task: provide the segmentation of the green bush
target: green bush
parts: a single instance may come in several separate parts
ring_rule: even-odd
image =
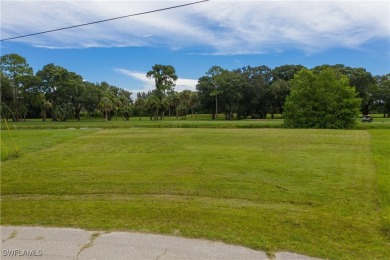
[[[283,115],[285,120],[285,126],[292,128],[323,128],[327,129],[352,128],[355,124],[355,120],[358,115],[361,101],[357,96],[354,88],[349,86],[349,81],[346,76],[338,75],[331,69],[325,69],[317,75],[308,70],[304,69],[297,73],[291,83],[291,91],[285,102],[284,111]]]

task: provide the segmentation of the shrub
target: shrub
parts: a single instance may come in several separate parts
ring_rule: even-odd
[[[297,73],[291,83],[291,91],[285,102],[283,115],[285,120],[285,126],[292,128],[325,128],[329,129],[344,128],[352,128],[355,124],[355,120],[358,115],[361,102],[357,95],[354,87],[350,87],[348,77],[336,74],[331,68],[322,70],[317,76],[306,68]]]

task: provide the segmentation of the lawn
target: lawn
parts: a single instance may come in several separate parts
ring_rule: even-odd
[[[12,131],[2,130],[1,133],[1,161],[21,156],[32,152],[41,150],[49,147],[78,137],[82,135],[91,133],[97,130],[95,129],[84,129],[80,130],[70,129],[62,129],[54,131],[50,129],[42,129],[38,130],[34,129],[28,130],[22,130]]]
[[[12,130],[23,129],[74,129],[93,129],[138,128],[283,128],[283,120],[279,116],[275,119],[249,119],[239,120],[235,119],[229,120],[225,120],[223,115],[219,115],[218,120],[212,120],[209,115],[201,114],[196,117],[189,115],[185,118],[166,117],[162,120],[152,120],[148,117],[143,117],[141,121],[138,117],[133,117],[128,121],[124,120],[120,117],[116,119],[115,117],[110,121],[106,122],[101,118],[83,118],[79,121],[73,119],[63,122],[54,122],[50,120],[44,122],[40,119],[29,119],[25,122],[16,122],[10,121],[6,124],[2,121],[1,126],[1,130],[7,130],[7,127]],[[372,123],[362,123],[360,117],[356,119],[356,123],[355,129],[363,130],[370,129],[390,129],[390,118],[375,117]]]
[[[169,234],[222,241],[267,251],[270,255],[274,251],[285,250],[323,258],[340,259],[390,259],[390,242],[388,234],[389,186],[387,152],[390,148],[388,130],[301,130],[279,129],[131,128],[114,129],[72,129],[12,130],[16,144],[20,146],[21,157],[3,161],[1,167],[2,225],[32,225],[78,227],[96,230],[125,230]],[[9,136],[2,130],[2,141],[9,143]],[[32,138],[29,144],[19,145],[20,141]],[[45,141],[50,143],[33,148]]]
[[[103,128],[107,129],[118,128],[130,128],[134,127],[153,128],[274,128],[281,127],[283,123],[283,119],[257,119],[235,120],[225,120],[223,115],[220,115],[217,120],[211,120],[209,115],[198,115],[197,117],[188,115],[187,118],[181,118],[177,119],[174,117],[169,118],[167,117],[162,120],[152,120],[148,117],[143,117],[141,121],[138,117],[133,117],[128,121],[124,120],[121,118],[113,118],[111,121],[105,122],[105,120],[100,118],[86,118],[79,121],[75,120],[70,120],[63,122],[54,122],[50,120],[44,122],[40,119],[29,119],[25,122],[17,122],[9,121],[7,126],[11,129],[47,129],[90,128]],[[2,123],[1,127],[2,131],[7,129],[6,124]]]

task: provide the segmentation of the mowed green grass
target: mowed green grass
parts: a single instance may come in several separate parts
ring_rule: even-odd
[[[178,117],[178,120],[175,116],[167,117],[167,116],[162,120],[152,120],[148,117],[142,117],[142,121],[137,117],[131,117],[129,121],[124,120],[120,117],[117,118],[113,117],[111,121],[106,122],[103,118],[82,118],[80,121],[73,119],[63,122],[54,122],[49,119],[43,123],[41,119],[29,119],[25,122],[18,122],[8,121],[8,123],[1,122],[1,130],[7,130],[7,125],[11,130],[18,129],[65,129],[74,128],[78,129],[93,128],[102,128],[106,129],[119,128],[136,128],[140,127],[145,128],[283,128],[283,119],[281,119],[281,115],[276,115],[275,119],[271,119],[269,114],[267,119],[248,119],[240,120],[234,119],[230,120],[226,120],[224,115],[220,114],[217,120],[212,120],[208,114],[200,114],[198,115],[189,115],[185,118]],[[390,118],[384,118],[380,115],[376,114],[372,123],[361,123],[361,114],[356,120],[356,124],[355,128],[360,130],[371,129],[390,129]]]
[[[283,119],[265,119],[225,120],[223,115],[220,115],[217,120],[212,120],[209,115],[202,114],[197,116],[198,117],[188,115],[187,118],[166,117],[162,120],[152,120],[148,117],[144,117],[140,121],[138,117],[132,117],[128,122],[119,117],[118,119],[113,118],[112,120],[107,122],[101,118],[87,118],[79,121],[75,120],[70,120],[63,122],[54,122],[50,120],[44,122],[40,119],[29,119],[25,122],[17,122],[9,121],[7,126],[11,129],[62,129],[75,128],[79,129],[90,128],[103,128],[107,129],[118,128],[131,128],[135,127],[150,128],[279,128],[283,126]],[[1,128],[3,130],[7,130],[6,124],[2,123]]]
[[[94,132],[97,130],[91,129],[84,129],[80,130],[72,129],[66,129],[58,130],[54,131],[50,129],[39,129],[41,130],[33,129],[28,130],[20,130],[16,131],[12,130],[1,130],[1,161],[21,156],[28,153],[36,151],[76,138],[80,136]]]
[[[377,167],[386,167],[383,159],[372,146],[372,142],[382,151],[382,142],[375,139],[377,135],[387,140],[386,130],[378,130],[378,135],[367,131],[263,129],[170,129],[133,128],[129,129],[104,129],[74,137],[43,149],[24,153],[18,158],[2,162],[1,170],[1,224],[6,225],[33,225],[79,227],[96,230],[128,230],[178,235],[188,237],[203,238],[241,245],[269,252],[290,251],[318,257],[337,259],[390,259],[390,239],[386,236],[385,215],[378,193]],[[66,131],[84,131],[86,130],[50,130],[61,135]],[[43,130],[15,130],[31,132],[31,137]],[[388,188],[383,181],[382,191]]]
[[[383,223],[383,230],[387,235],[390,239],[390,131],[376,129],[374,130],[370,130],[370,133],[373,137],[372,146],[372,150],[374,155],[374,159],[377,176],[378,193],[379,199],[381,203],[381,212]]]

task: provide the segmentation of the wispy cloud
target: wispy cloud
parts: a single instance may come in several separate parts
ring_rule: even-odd
[[[201,47],[210,54],[224,55],[232,54],[274,53],[294,49],[302,50],[308,53],[322,51],[333,47],[356,48],[373,39],[386,39],[390,38],[389,25],[389,1],[289,1],[212,1],[179,9],[150,14],[42,35],[19,39],[18,41],[37,46],[49,48],[123,47],[130,46],[161,46],[174,49]],[[4,38],[78,24],[162,8],[189,1],[64,1],[2,1],[1,31]]]
[[[134,93],[141,92],[147,92],[155,89],[155,83],[153,79],[150,79],[146,77],[146,72],[142,72],[124,69],[122,68],[114,68],[115,71],[125,75],[139,82],[141,87],[138,89],[134,89],[130,90]],[[194,79],[190,79],[178,78],[176,82],[176,85],[174,89],[179,92],[183,91],[184,90],[190,90],[195,91],[198,81]]]

